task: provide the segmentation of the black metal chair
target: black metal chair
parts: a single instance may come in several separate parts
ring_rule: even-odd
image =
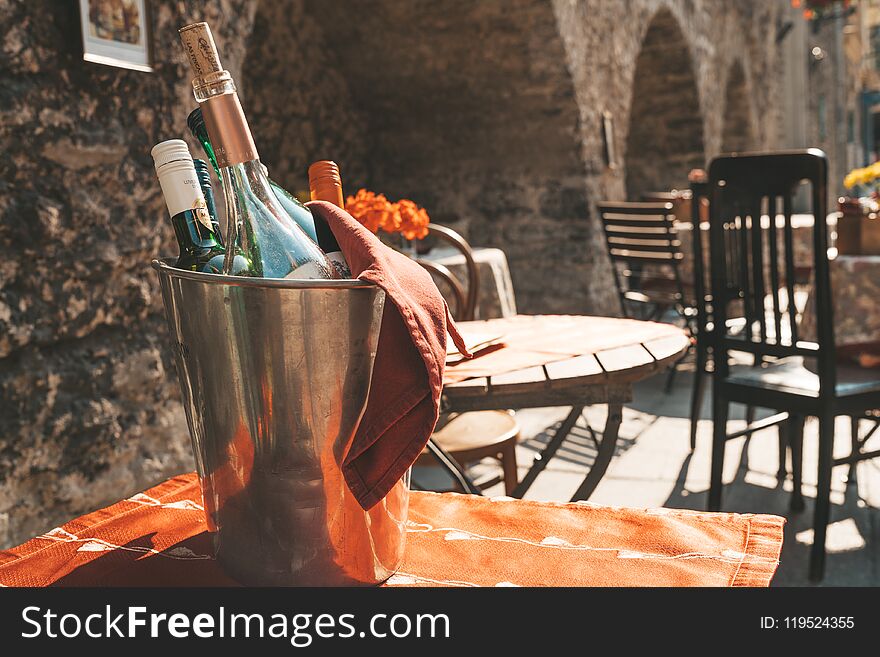
[[[860,416],[880,404],[880,372],[838,365],[835,349],[833,314],[827,250],[828,240],[826,223],[827,161],[823,152],[814,149],[806,151],[721,156],[712,161],[709,171],[712,322],[709,345],[714,356],[713,397],[713,445],[708,510],[716,511],[721,508],[723,466],[729,403],[735,402],[788,412],[795,490],[792,502],[799,502],[803,417],[816,415],[819,420],[818,486],[814,512],[814,542],[811,550],[810,576],[814,581],[823,578],[826,534],[829,516],[832,466],[873,457],[878,453],[857,453],[843,459],[833,459],[834,420],[837,415]],[[793,249],[792,218],[793,197],[804,180],[810,185],[811,214],[814,218],[812,267],[817,313],[817,342],[800,341],[793,299],[797,265]],[[728,306],[733,302],[741,303],[746,322],[742,331],[731,332],[727,324]],[[730,352],[751,353],[759,366],[730,366]],[[770,215],[769,227],[761,228],[764,215]],[[787,302],[783,305],[780,291],[785,289]]]

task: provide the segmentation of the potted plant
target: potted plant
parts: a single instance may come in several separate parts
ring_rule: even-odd
[[[850,171],[844,179],[844,185],[852,194],[838,199],[840,215],[837,227],[837,243],[838,253],[844,255],[880,255],[880,223],[878,219],[880,192],[880,162],[876,162],[868,166]]]

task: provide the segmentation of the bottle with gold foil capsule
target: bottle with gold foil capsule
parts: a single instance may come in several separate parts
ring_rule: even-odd
[[[341,177],[338,166],[335,162],[324,160],[313,163],[309,168],[308,173],[309,177],[310,197],[313,201],[318,200],[330,202],[344,209],[344,199],[342,188]],[[318,214],[313,212],[314,222],[318,244],[327,255],[342,278],[351,278],[351,272],[349,266],[333,233],[326,221]]]
[[[179,256],[175,264],[177,268],[206,273],[222,273],[226,251],[209,213],[207,204],[187,144],[178,138],[158,143],[151,151],[157,174],[170,216],[179,248]],[[240,255],[234,254],[232,273],[238,275],[249,270],[249,263]]]
[[[195,98],[199,102],[220,172],[225,198],[227,222],[226,243],[239,245],[242,253],[251,263],[249,275],[257,277],[299,279],[329,279],[338,277],[333,266],[322,251],[291,218],[276,198],[265,174],[230,73],[222,69],[210,29],[206,23],[197,23],[181,28],[180,35],[194,74],[193,86]],[[228,273],[232,266],[232,253],[228,248],[223,270]]]

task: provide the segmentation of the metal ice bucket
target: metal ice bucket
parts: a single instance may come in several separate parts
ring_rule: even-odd
[[[380,504],[365,512],[350,493],[339,466],[354,437],[366,405],[384,306],[384,291],[363,281],[307,281],[247,278],[196,273],[172,268],[170,260],[152,262],[158,273],[209,527],[213,533],[217,559],[228,574],[247,585],[352,585],[381,583],[399,567],[403,552],[408,499],[408,476],[404,477]]]

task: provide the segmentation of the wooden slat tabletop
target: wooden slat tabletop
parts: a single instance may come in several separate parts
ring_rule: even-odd
[[[668,324],[606,317],[537,315],[533,316],[519,316],[475,322],[461,322],[457,325],[465,333],[501,335],[502,346],[472,360],[447,367],[444,394],[448,400],[492,394],[524,393],[590,386],[610,386],[633,383],[667,367],[687,350],[691,340],[682,329]],[[471,376],[462,380],[462,374]]]

